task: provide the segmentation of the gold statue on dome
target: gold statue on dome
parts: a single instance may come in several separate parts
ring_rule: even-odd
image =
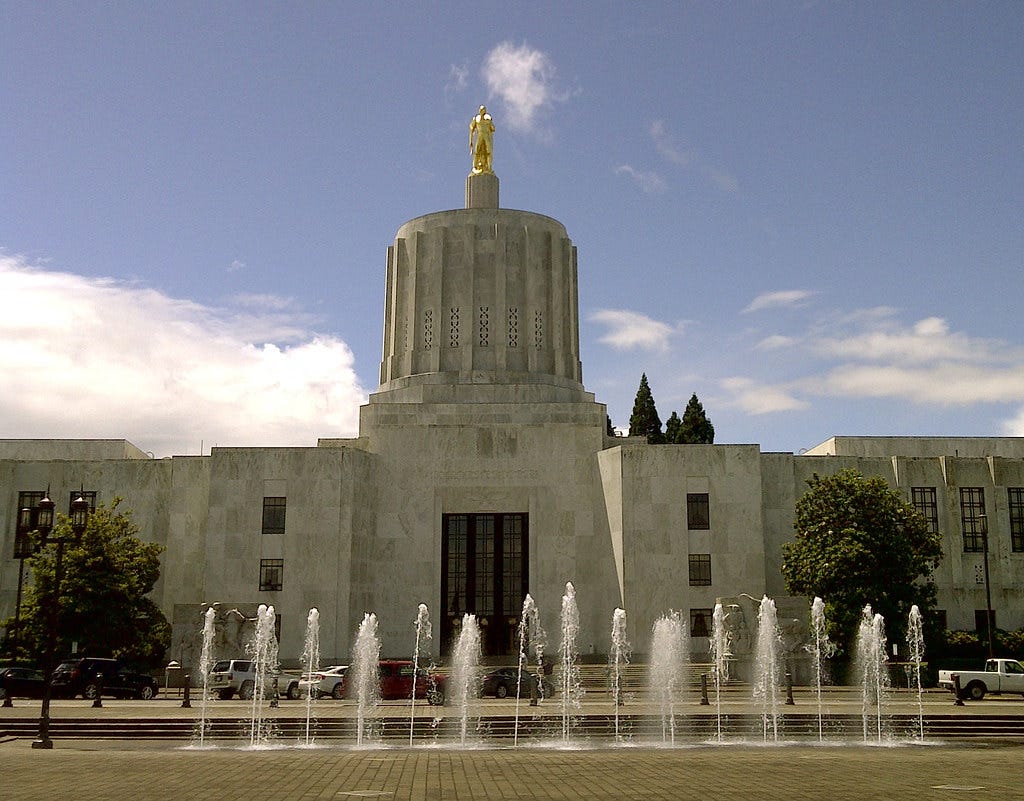
[[[473,162],[472,174],[493,174],[492,162],[493,156],[493,136],[495,129],[491,115],[487,111],[485,106],[481,105],[478,113],[471,121],[469,127],[470,137],[469,141]]]

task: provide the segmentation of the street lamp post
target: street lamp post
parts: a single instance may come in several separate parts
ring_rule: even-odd
[[[994,658],[993,637],[993,614],[991,600],[989,570],[989,549],[987,515],[983,513],[978,517],[981,522],[982,532],[984,581],[986,600],[986,621],[988,652],[989,659]]]
[[[53,544],[57,545],[52,595],[47,611],[48,616],[47,639],[43,665],[44,675],[43,694],[37,739],[30,744],[33,749],[52,749],[53,743],[49,736],[49,711],[52,694],[52,677],[58,632],[59,609],[64,547],[68,542],[78,542],[85,531],[91,504],[85,500],[83,491],[71,504],[70,526],[71,536],[53,536],[55,503],[50,499],[48,489],[46,495],[38,504],[36,530],[39,546]]]

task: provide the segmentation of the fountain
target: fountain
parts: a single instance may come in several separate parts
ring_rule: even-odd
[[[716,700],[717,734],[717,740],[722,741],[721,686],[723,681],[728,678],[728,667],[727,658],[730,653],[730,643],[723,603],[716,603],[713,613],[713,626],[710,640],[711,656],[714,664],[713,668]]]
[[[651,659],[649,678],[650,692],[657,700],[660,713],[662,732],[662,741],[675,744],[676,729],[674,712],[677,699],[682,690],[684,675],[684,666],[688,656],[688,646],[685,626],[678,612],[671,612],[658,618],[652,629]]]
[[[215,625],[216,611],[212,606],[206,609],[204,617],[204,624],[202,632],[202,647],[199,665],[199,671],[202,677],[201,715],[199,729],[199,745],[204,747],[208,724],[207,720],[209,688],[209,675],[214,664],[213,651],[213,642],[215,634]]]
[[[270,732],[264,724],[263,713],[263,702],[267,694],[267,678],[269,674],[276,673],[278,665],[278,648],[275,633],[276,614],[273,606],[259,604],[254,635],[248,648],[253,664],[254,681],[250,722],[250,746],[264,745],[269,740]]]
[[[866,605],[863,610],[855,645],[855,660],[856,670],[861,680],[862,694],[862,725],[864,742],[868,741],[869,735],[870,706],[875,706],[875,726],[877,739],[880,743],[884,736],[883,716],[886,690],[889,684],[888,677],[884,620],[880,614],[874,614],[870,605]]]
[[[519,637],[518,665],[514,733],[514,745],[518,745],[519,722],[523,675],[527,670],[529,659],[528,649],[532,646],[538,671],[537,676],[531,682],[531,705],[537,705],[537,695],[544,697],[543,666],[544,650],[547,644],[546,635],[540,623],[539,612],[531,595],[527,594],[524,599],[518,633]]]
[[[561,638],[560,651],[561,669],[560,684],[562,715],[562,742],[568,744],[574,716],[581,709],[583,690],[578,667],[578,655],[579,611],[577,606],[575,589],[572,583],[567,581],[561,609]]]
[[[924,655],[924,640],[922,624],[922,618],[918,605],[912,605],[909,615],[907,637],[910,659],[913,666],[917,694],[918,710],[918,738],[923,740],[924,736],[923,694],[922,692],[921,667]]]
[[[367,727],[367,716],[376,706],[380,696],[379,681],[380,642],[377,632],[377,617],[372,613],[365,613],[364,618],[359,627],[353,650],[354,658],[351,670],[353,685],[357,701],[357,746],[362,746],[365,739],[369,739],[371,733]]]
[[[463,746],[466,742],[471,705],[479,695],[480,685],[479,665],[481,653],[481,639],[479,626],[475,614],[466,613],[463,618],[462,627],[453,652],[452,663],[452,682],[453,686],[452,701],[460,713],[460,740]]]
[[[822,689],[824,678],[824,661],[832,656],[835,652],[835,646],[830,642],[827,632],[827,624],[824,601],[819,597],[814,597],[811,608],[811,621],[814,643],[810,646],[813,650],[818,723],[818,734],[819,742],[823,740],[824,722],[822,696]]]
[[[309,684],[306,695],[305,745],[310,746],[312,742],[310,728],[315,702],[315,693],[313,689],[313,676],[319,668],[320,655],[319,634],[319,611],[314,607],[309,610],[302,657],[302,663],[305,669]]]
[[[775,602],[763,595],[758,616],[758,630],[755,661],[754,700],[760,704],[762,721],[763,738],[766,742],[769,738],[769,732],[773,741],[778,741],[778,716],[779,656],[781,644],[781,638],[778,628]]]
[[[413,657],[413,687],[411,695],[409,740],[410,748],[413,744],[415,717],[416,688],[419,678],[419,658],[422,645],[432,637],[432,629],[429,617],[428,607],[421,603],[418,607],[417,616],[414,624],[416,630],[415,647]]]
[[[622,684],[623,671],[629,662],[630,645],[627,639],[626,624],[626,611],[620,608],[616,608],[613,613],[611,634],[612,650],[609,657],[613,680],[613,698],[615,711],[614,722],[615,740],[619,741],[619,708],[623,705]]]

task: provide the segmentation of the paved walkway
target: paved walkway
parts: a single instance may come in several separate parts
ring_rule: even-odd
[[[705,745],[673,749],[631,748],[567,751],[556,748],[464,751],[423,748],[366,750],[330,749],[247,750],[243,749],[190,750],[153,743],[59,741],[53,751],[32,750],[27,739],[0,744],[0,796],[7,801],[194,799],[233,801],[369,798],[447,801],[451,799],[692,799],[722,801],[761,799],[898,799],[904,801],[947,799],[1014,799],[1024,797],[1024,746],[1016,744],[902,746],[898,747]]]

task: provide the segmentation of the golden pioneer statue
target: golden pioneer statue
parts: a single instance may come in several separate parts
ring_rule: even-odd
[[[485,106],[481,105],[478,113],[471,121],[469,126],[470,136],[470,149],[473,159],[472,174],[493,174],[492,162],[493,156],[493,136],[495,129],[491,116],[487,111]]]

